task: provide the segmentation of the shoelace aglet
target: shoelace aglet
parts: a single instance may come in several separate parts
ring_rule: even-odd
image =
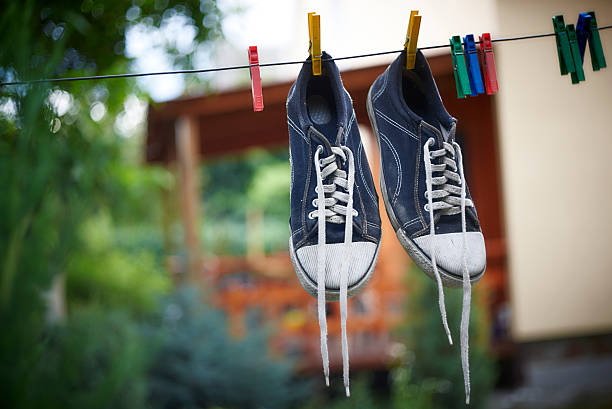
[[[325,383],[328,388],[330,386],[329,377],[328,375],[325,375]]]
[[[449,343],[452,347],[453,343],[452,337],[450,333],[447,334],[447,335]]]
[[[347,397],[350,397],[350,388],[347,384],[347,386],[345,386],[346,394]]]
[[[470,393],[468,389],[466,392],[466,405],[469,405],[470,403]]]

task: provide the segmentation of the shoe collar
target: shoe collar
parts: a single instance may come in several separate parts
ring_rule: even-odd
[[[437,113],[440,124],[439,128],[427,122],[421,117],[409,108],[404,99],[402,82],[403,70],[405,69],[406,51],[404,50],[400,54],[391,64],[387,71],[389,91],[391,95],[391,100],[398,112],[407,120],[413,123],[417,126],[422,125],[436,134],[436,139],[441,138],[446,141],[450,138],[454,138],[456,124],[457,120],[448,113],[445,109],[435,81],[433,77],[428,63],[421,51],[417,51],[414,71],[418,72],[425,85],[429,90],[426,94],[432,104],[437,107]]]
[[[327,52],[322,51],[322,76],[329,77],[336,103],[338,122],[337,127],[342,127],[346,129],[352,110],[352,102],[350,96],[343,85],[338,67]],[[294,85],[295,89],[292,97],[300,107],[297,111],[299,119],[300,125],[304,130],[314,125],[305,112],[306,103],[307,87],[309,82],[313,76],[311,63],[305,63],[312,59],[309,56],[299,72],[298,77]]]

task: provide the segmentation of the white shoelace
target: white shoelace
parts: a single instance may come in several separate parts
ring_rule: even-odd
[[[462,256],[463,282],[463,295],[460,337],[462,366],[466,398],[466,405],[470,400],[469,346],[469,324],[471,301],[471,283],[467,267],[467,254],[466,217],[465,213],[466,207],[473,207],[473,202],[466,198],[466,189],[461,148],[455,141],[451,144],[443,141],[443,148],[438,150],[430,151],[429,146],[435,144],[434,138],[430,138],[424,145],[424,158],[426,173],[427,197],[428,203],[425,207],[430,216],[431,256],[438,288],[439,303],[444,329],[452,346],[452,340],[447,320],[443,288],[436,260],[436,249],[434,209],[443,215],[451,215],[461,213],[463,240]],[[442,157],[442,164],[432,164],[432,160]],[[442,176],[433,177],[433,172],[441,172]],[[449,185],[448,181],[452,181],[461,186]],[[433,185],[439,186],[438,190],[433,190]],[[434,203],[432,199],[441,199]]]
[[[345,255],[342,260],[340,280],[340,302],[342,341],[343,377],[346,395],[350,397],[348,345],[346,330],[348,273],[349,261],[347,256],[352,242],[352,218],[358,214],[353,208],[353,192],[355,168],[353,154],[350,149],[345,146],[331,146],[331,155],[320,159],[320,154],[324,150],[323,146],[318,146],[314,156],[314,161],[317,179],[316,192],[318,196],[314,203],[318,210],[310,212],[309,217],[318,219],[317,270],[318,316],[320,328],[321,346],[321,352],[326,385],[329,386],[329,363],[327,343],[327,326],[325,310],[325,278],[326,256],[326,222],[345,224],[345,232],[344,241]],[[348,163],[348,172],[341,170],[338,166],[339,161],[343,163]],[[322,184],[326,178],[331,178],[330,184]],[[347,193],[339,191],[337,187],[343,188]],[[341,127],[338,134],[341,135],[342,129]],[[345,206],[338,203],[347,203]]]

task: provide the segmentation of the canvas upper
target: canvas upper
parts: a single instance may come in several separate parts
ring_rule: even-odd
[[[403,236],[427,258],[431,260],[430,247],[430,213],[424,208],[428,203],[427,195],[426,172],[423,158],[426,142],[432,138],[434,143],[428,147],[431,151],[443,149],[445,141],[452,145],[455,140],[457,120],[450,115],[444,107],[428,64],[423,54],[418,51],[414,70],[405,70],[405,53],[401,54],[375,81],[370,90],[368,108],[380,149],[381,159],[381,186],[388,215],[396,232]],[[434,211],[435,234],[438,241],[437,262],[445,274],[444,284],[451,286],[462,285],[461,252],[462,230],[461,213],[446,215],[440,211]],[[465,213],[469,252],[468,267],[472,280],[480,279],[485,267],[485,258],[484,240],[475,207],[467,205]],[[426,271],[432,270],[431,261],[412,258]],[[443,157],[432,159],[434,165],[443,163]],[[471,197],[466,185],[466,199],[471,202]],[[460,187],[460,184],[449,181],[446,183]],[[433,177],[442,175],[434,172]]]
[[[290,147],[291,175],[291,190],[290,194],[291,210],[290,221],[292,250],[296,255],[297,268],[304,270],[310,280],[316,284],[315,260],[318,241],[318,221],[310,215],[318,209],[313,202],[317,198],[314,159],[317,148],[322,147],[321,157],[326,156],[331,146],[344,146],[350,150],[354,157],[355,170],[353,207],[356,212],[352,222],[352,254],[349,272],[349,288],[358,284],[374,267],[381,235],[381,227],[377,195],[366,155],[359,132],[350,96],[343,86],[337,66],[333,61],[324,61],[321,76],[313,76],[310,63],[304,64],[289,93],[286,105]],[[340,248],[345,238],[345,225],[326,222],[326,242],[329,246],[326,264],[326,287],[329,299],[336,299],[339,288],[339,266],[342,252]],[[339,166],[347,172],[346,162]],[[331,57],[323,52],[323,60]]]

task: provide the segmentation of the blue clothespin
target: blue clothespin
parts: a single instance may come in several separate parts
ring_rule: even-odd
[[[484,86],[480,70],[478,56],[475,42],[473,34],[469,34],[464,37],[464,50],[468,71],[469,80],[471,91],[471,95],[473,96],[484,93]]]
[[[579,18],[576,27],[576,31],[581,58],[584,63],[584,58],[587,40],[589,39],[590,33],[590,28],[592,16],[585,12],[579,14]]]
[[[594,10],[586,13],[581,13],[589,16],[591,18],[587,19],[583,18],[585,24],[589,23],[587,29],[589,34],[587,35],[589,46],[593,70],[597,71],[607,66],[597,23],[597,22]],[[584,51],[582,51],[582,55],[584,56]]]

